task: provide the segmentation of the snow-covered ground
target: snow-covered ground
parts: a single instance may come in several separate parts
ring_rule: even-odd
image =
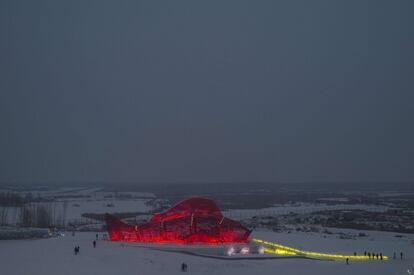
[[[390,261],[351,262],[349,266],[340,261],[333,262],[304,259],[240,260],[229,260],[213,259],[151,249],[134,244],[124,244],[99,240],[96,249],[91,245],[96,233],[84,233],[76,232],[75,236],[68,232],[64,236],[46,239],[30,240],[16,240],[0,241],[0,275],[30,274],[35,275],[64,274],[112,274],[182,274],[180,266],[183,261],[189,265],[189,273],[196,274],[296,274],[306,274],[331,275],[335,274],[374,275],[409,274],[414,271],[414,235],[406,234],[327,228],[331,234],[312,232],[275,232],[259,229],[252,232],[252,237],[282,244],[304,250],[332,253],[349,254],[357,253],[361,254],[365,251],[384,254],[390,257]],[[80,219],[83,213],[150,212],[155,211],[148,202],[156,197],[152,193],[129,192],[104,192],[98,188],[62,188],[58,190],[36,191],[31,195],[54,199],[53,210],[54,215],[59,216],[65,212],[66,221]],[[263,209],[230,209],[222,213],[229,218],[241,219],[261,215],[277,216],[292,213],[302,214],[324,210],[349,209],[363,209],[373,211],[384,211],[388,209],[386,206],[339,204],[333,205],[321,203],[300,203],[289,205],[277,205]],[[18,221],[20,208],[9,207],[7,217],[11,225]],[[401,250],[406,255],[404,260],[392,260],[394,251],[399,257]],[[81,248],[80,254],[75,256],[72,249],[78,244]]]
[[[112,199],[107,199],[105,200],[74,200],[70,201],[71,205],[68,206],[67,220],[75,219],[80,218],[83,213],[103,213],[107,212],[111,213],[130,212],[147,212],[152,209],[146,205],[147,199],[126,199],[122,200]]]
[[[182,254],[158,251],[126,244],[104,241],[98,241],[97,248],[93,248],[92,243],[96,233],[77,233],[74,237],[70,234],[57,238],[35,240],[5,241],[0,241],[1,274],[13,275],[22,274],[40,275],[59,274],[97,274],[101,275],[110,274],[182,274],[179,267],[183,261],[189,265],[189,274],[286,274],[309,274],[328,275],[339,274],[368,275],[372,274],[385,275],[399,275],[413,273],[414,263],[414,247],[411,243],[414,239],[413,235],[406,235],[401,238],[396,238],[394,233],[372,232],[365,232],[370,236],[356,240],[347,240],[339,239],[334,235],[326,236],[322,234],[302,233],[275,233],[267,231],[258,231],[253,233],[253,237],[264,239],[309,250],[350,253],[355,251],[359,253],[368,250],[375,252],[382,252],[390,256],[395,251],[403,251],[407,258],[403,260],[390,260],[386,262],[377,261],[361,262],[352,262],[348,265],[341,261],[323,261],[298,259],[251,260],[247,261],[239,260],[232,261],[206,258]],[[75,256],[73,250],[75,245],[80,245],[80,254]]]
[[[331,210],[346,210],[363,209],[367,211],[377,212],[381,212],[386,211],[390,207],[373,205],[361,204],[337,204],[333,205],[322,203],[299,203],[291,205],[276,205],[272,207],[265,208],[259,209],[232,209],[224,211],[223,210],[223,214],[229,217],[240,218],[246,218],[261,215],[285,215],[291,213],[295,213],[302,214],[320,211]]]
[[[145,192],[105,192],[98,188],[62,188],[54,190],[23,192],[18,193],[24,197],[28,192],[34,197],[40,197],[46,200],[52,200],[52,203],[42,202],[31,203],[31,206],[40,205],[49,205],[53,213],[57,220],[65,218],[66,223],[72,222],[82,218],[82,214],[87,213],[102,214],[107,212],[110,213],[135,212],[150,213],[153,208],[146,203],[155,198],[154,194]],[[9,225],[14,225],[18,223],[20,218],[21,207],[5,207],[0,206],[0,210],[6,208],[7,213],[6,222]]]

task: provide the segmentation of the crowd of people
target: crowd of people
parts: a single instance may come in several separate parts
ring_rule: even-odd
[[[383,260],[383,254],[381,253],[377,253],[371,252],[373,253],[365,251],[364,254],[364,256],[368,256],[369,258],[370,259]]]
[[[382,253],[377,253],[364,251],[364,256],[368,256],[369,259],[378,260],[383,260],[384,258],[384,257]],[[393,254],[393,259],[395,260],[397,259],[397,255],[395,251]],[[400,252],[400,259],[403,260],[403,252]],[[346,264],[349,264],[349,258],[346,258]],[[354,252],[354,256],[357,256],[357,254],[358,253]]]

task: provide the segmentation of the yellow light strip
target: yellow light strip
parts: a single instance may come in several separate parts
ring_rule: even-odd
[[[337,254],[321,253],[301,250],[286,246],[257,239],[253,239],[254,242],[262,244],[270,247],[265,247],[265,252],[273,254],[284,255],[290,255],[303,256],[311,258],[323,259],[336,260],[347,260],[345,259],[354,260],[375,260],[367,256],[363,256],[345,255]],[[388,260],[388,256],[383,256],[383,260]]]

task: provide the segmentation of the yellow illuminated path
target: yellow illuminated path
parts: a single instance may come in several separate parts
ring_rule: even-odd
[[[374,260],[374,258],[370,258],[367,256],[341,255],[339,254],[321,253],[301,250],[285,246],[279,244],[266,241],[257,239],[252,239],[253,242],[264,245],[264,251],[267,253],[280,255],[291,256],[300,256],[317,259],[332,260],[347,260],[345,259],[363,261]],[[388,260],[388,256],[383,256],[383,260]]]

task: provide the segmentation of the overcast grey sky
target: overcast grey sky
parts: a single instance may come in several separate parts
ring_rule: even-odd
[[[0,8],[0,182],[119,181],[153,182],[192,181],[414,181],[414,0],[390,1],[240,1],[2,1]]]

